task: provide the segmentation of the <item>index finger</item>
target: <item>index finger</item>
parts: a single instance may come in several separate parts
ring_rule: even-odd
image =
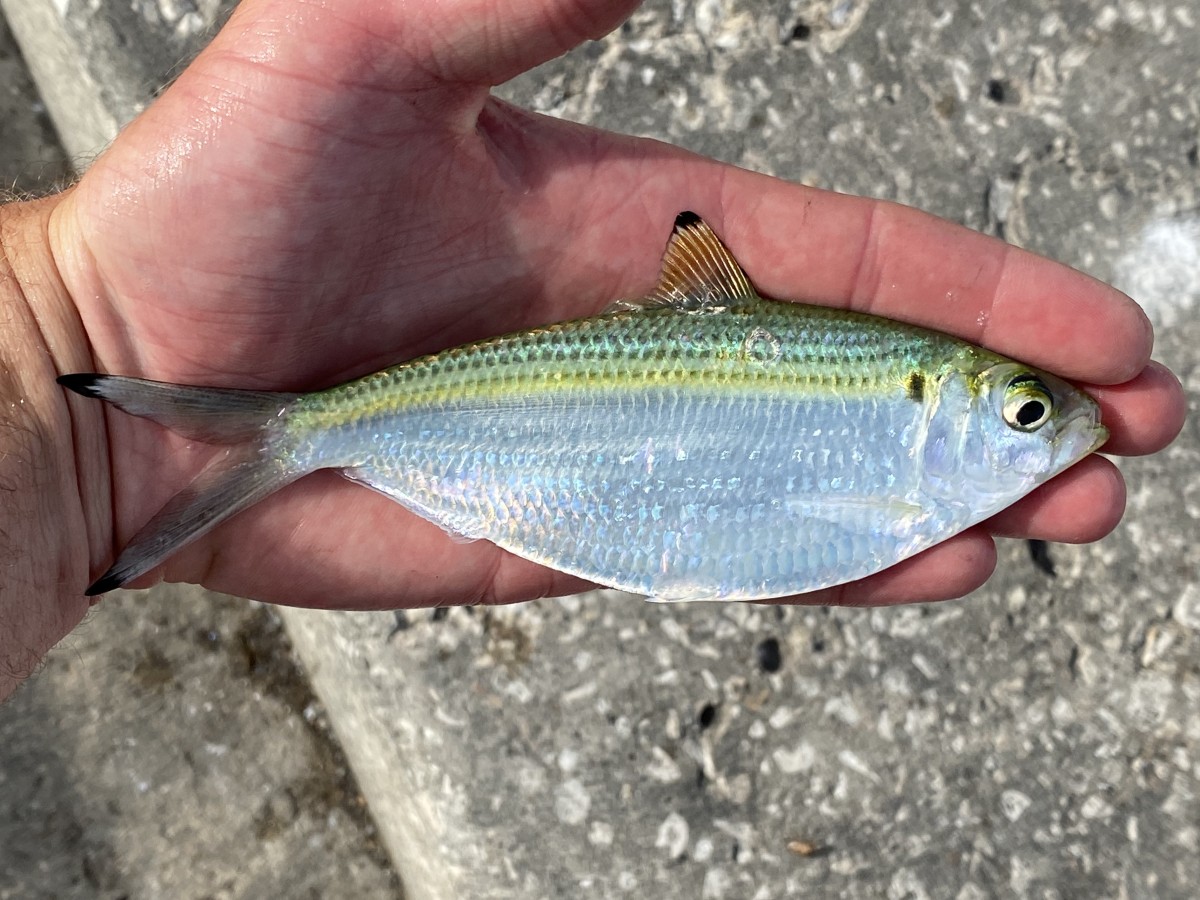
[[[943,331],[1068,378],[1096,384],[1117,384],[1131,379],[1148,364],[1153,342],[1152,326],[1141,308],[1122,292],[1069,267],[925,213],[894,203],[769,182],[745,172],[729,179],[738,182],[726,219],[726,239],[747,249],[742,256],[760,290],[769,295],[842,306]],[[796,209],[801,204],[806,212],[797,224]]]
[[[1063,376],[1096,385],[1127,382],[1147,365],[1153,344],[1152,326],[1140,307],[1120,291],[1067,266],[917,210],[889,202],[829,192],[746,171],[652,141],[619,137],[555,121],[541,125],[554,136],[522,145],[542,158],[528,161],[541,182],[539,217],[570,209],[570,222],[556,232],[556,250],[579,277],[573,296],[597,289],[596,273],[601,271],[628,293],[649,287],[646,282],[678,211],[691,209],[712,224],[760,292],[770,297],[851,308],[945,332]],[[627,266],[629,259],[639,259],[634,282]],[[570,252],[562,255],[562,235],[569,235]],[[613,271],[613,260],[626,260],[624,272]]]

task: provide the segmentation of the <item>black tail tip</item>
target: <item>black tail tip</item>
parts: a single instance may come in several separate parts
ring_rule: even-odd
[[[679,213],[676,217],[674,224],[674,229],[678,231],[695,226],[697,224],[702,222],[701,218],[697,213],[687,210]]]
[[[101,398],[98,388],[104,377],[94,373],[73,373],[59,376],[56,380],[58,384],[86,397]]]
[[[123,585],[123,578],[111,569],[90,585],[85,591],[85,596],[97,596],[118,588]]]

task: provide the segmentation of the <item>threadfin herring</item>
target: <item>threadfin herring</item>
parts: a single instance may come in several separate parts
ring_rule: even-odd
[[[1052,375],[943,334],[859,313],[762,298],[712,230],[692,212],[678,216],[656,288],[645,298],[617,303],[603,314],[498,337],[435,353],[320,393],[286,394],[179,386],[113,375],[73,374],[58,379],[64,386],[203,441],[231,445],[232,453],[178,494],[139,531],[87,594],[118,588],[159,565],[179,547],[297,478],[327,467],[380,492],[460,538],[489,540],[517,555],[602,584],[664,600],[765,600],[843,583],[880,571],[988,518],[1098,448],[1108,436],[1092,398]]]

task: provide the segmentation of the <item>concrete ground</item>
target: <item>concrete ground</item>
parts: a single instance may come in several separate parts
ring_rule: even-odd
[[[395,889],[336,757],[339,745],[409,897],[439,897],[1072,897],[1191,898],[1200,879],[1200,554],[1200,427],[1193,416],[1177,444],[1157,457],[1126,462],[1130,511],[1117,533],[1088,548],[1054,547],[1056,579],[1033,567],[1022,544],[1007,545],[990,585],[963,602],[885,610],[651,606],[607,592],[504,609],[409,615],[399,631],[393,616],[268,610],[178,587],[106,601],[15,702],[2,709],[0,895],[103,896],[376,896]],[[673,141],[703,153],[807,183],[907,202],[1073,264],[1132,292],[1160,327],[1157,356],[1181,374],[1194,410],[1200,390],[1200,0],[1161,5],[1133,0],[982,0],[971,5],[834,0],[651,2],[618,32],[503,88],[505,95],[549,113]],[[12,19],[40,22],[21,38],[67,146],[86,159],[108,122],[126,121],[198,42],[213,6],[81,4],[2,0]],[[70,92],[55,84],[48,36],[98,90]],[[338,876],[294,887],[262,879],[291,874],[321,840],[320,863]],[[55,159],[41,138],[20,159]],[[281,617],[301,667],[295,669],[274,615]]]

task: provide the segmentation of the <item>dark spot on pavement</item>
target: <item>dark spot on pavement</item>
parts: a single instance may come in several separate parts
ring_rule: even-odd
[[[756,654],[759,665],[764,672],[771,673],[778,672],[782,665],[782,658],[780,646],[778,640],[774,637],[765,639],[759,643],[756,649]]]

